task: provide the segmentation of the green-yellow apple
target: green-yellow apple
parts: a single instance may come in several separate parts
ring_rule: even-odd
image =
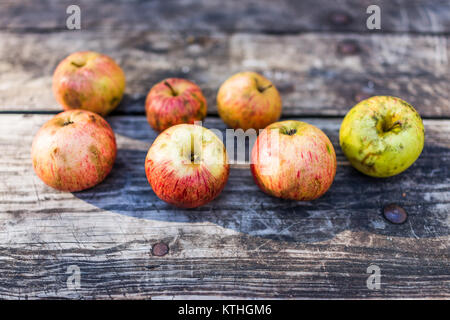
[[[360,102],[351,109],[344,118],[340,130],[340,145],[345,155],[353,166],[361,172],[374,177],[389,177],[400,173],[412,165],[420,155],[424,146],[425,132],[421,117],[411,105],[399,98],[388,96],[375,96]]]
[[[52,187],[59,190],[74,192],[90,188],[101,182],[111,171],[116,157],[116,143],[114,134],[108,123],[99,115],[88,111],[80,110],[69,110],[55,116],[42,126],[34,138],[31,152],[33,167],[36,173],[43,182]]]
[[[154,85],[147,95],[145,107],[146,111],[147,119],[152,128],[158,131],[162,131],[174,125],[185,123],[193,124],[196,121],[200,121],[205,118],[207,111],[207,103],[200,88],[194,83],[185,79],[173,78],[168,78]]]
[[[314,126],[304,122],[291,120],[272,123],[260,133],[252,150],[251,159],[251,171],[257,185],[265,192],[273,196],[293,200],[313,200],[323,195],[330,187],[334,179],[337,165],[335,151],[331,142],[324,132]]]
[[[171,127],[162,132],[153,143],[149,150],[146,158],[145,167],[147,178],[155,194],[161,199],[176,206],[184,208],[193,208],[206,204],[218,196],[226,184],[229,173],[229,165],[226,150],[221,140],[211,131],[201,126],[189,124],[180,124]]]
[[[73,53],[60,62],[55,71],[53,77],[53,91],[56,99],[62,106],[64,110],[77,109],[84,109],[105,116],[117,107],[121,100],[125,89],[125,76],[122,70],[113,59],[106,55],[90,51]]]
[[[282,103],[280,95],[277,89],[270,81],[260,74],[253,72],[242,72],[234,75],[225,81],[221,86],[217,95],[217,101],[218,113],[225,123],[230,127],[236,129],[240,128],[244,130],[252,128],[256,130],[263,129],[268,125],[278,120],[281,114],[282,107]]]

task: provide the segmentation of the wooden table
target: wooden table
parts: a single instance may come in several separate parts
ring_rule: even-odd
[[[2,0],[0,7],[0,298],[22,299],[31,298],[166,298],[450,298],[450,63],[450,3],[446,1],[323,1],[258,1],[180,0],[153,2],[129,1],[77,1],[82,13],[82,30],[70,31],[65,28],[66,8],[75,1],[49,0],[45,2]],[[218,199],[198,209],[188,210],[176,209],[159,200],[148,185],[144,170],[145,155],[156,134],[145,121],[144,100],[151,85],[164,78],[176,76],[192,79],[200,85],[208,100],[208,115],[204,126],[226,130],[217,114],[215,95],[220,84],[233,73],[247,69],[261,72],[273,81],[283,96],[283,119],[299,119],[316,125],[328,134],[337,152],[338,170],[333,186],[322,198],[309,202],[284,201],[264,195],[254,183],[248,169],[232,169],[227,186]],[[106,118],[115,131],[119,149],[114,169],[105,181],[93,189],[76,193],[58,192],[44,185],[33,172],[30,157],[31,140],[40,126],[61,109],[51,94],[51,77],[56,64],[71,52],[88,49],[112,55],[123,68],[127,77],[126,95],[118,109]],[[426,138],[424,151],[415,164],[404,173],[388,179],[375,179],[362,175],[350,166],[338,145],[338,132],[342,118],[357,101],[369,96],[383,94],[401,97],[415,106],[424,119]],[[407,210],[410,219],[403,225],[392,225],[381,217],[382,206],[395,202]],[[382,30],[369,31],[366,27],[366,7],[377,3],[382,9]],[[381,271],[381,289],[369,290],[366,285],[369,265],[378,265]],[[80,267],[80,289],[67,287],[68,268],[73,265]],[[162,243],[168,246],[168,253],[159,257],[151,252]]]

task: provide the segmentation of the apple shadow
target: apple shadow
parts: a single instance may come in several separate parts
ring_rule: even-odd
[[[111,173],[101,184],[90,190],[74,193],[76,197],[101,209],[140,219],[190,223],[208,222],[252,236],[284,241],[309,243],[327,240],[346,230],[367,232],[387,236],[418,238],[430,238],[446,236],[450,232],[447,221],[449,204],[443,199],[439,199],[439,192],[448,191],[450,178],[447,163],[450,156],[450,149],[436,146],[427,146],[415,164],[402,174],[386,179],[371,178],[360,173],[345,163],[342,153],[338,152],[338,161],[345,164],[339,166],[334,183],[328,192],[321,198],[307,202],[288,201],[268,196],[258,189],[248,169],[232,169],[227,185],[219,197],[204,206],[193,209],[179,209],[168,204],[157,198],[147,181],[144,168],[146,151],[130,149],[119,149],[115,165]],[[395,203],[403,207],[408,213],[409,217],[405,224],[393,225],[382,217],[383,206],[390,203]]]

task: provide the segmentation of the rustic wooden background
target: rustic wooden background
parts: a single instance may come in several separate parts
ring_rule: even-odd
[[[0,0],[0,298],[152,298],[450,298],[450,63],[450,1],[304,0],[252,1],[192,0],[150,1],[65,1]],[[275,83],[284,98],[283,118],[301,119],[316,125],[328,134],[337,152],[338,166],[336,179],[328,193],[320,199],[309,202],[284,201],[266,196],[255,185],[248,170],[233,169],[225,189],[218,199],[203,207],[192,210],[175,209],[156,198],[145,178],[144,161],[147,150],[156,136],[145,120],[144,99],[152,84],[168,76],[184,77],[196,81],[207,96],[210,112],[204,126],[225,130],[225,126],[216,115],[215,95],[220,84],[233,73],[248,69],[261,72]],[[62,193],[45,186],[33,172],[30,159],[31,140],[40,126],[60,109],[51,93],[51,77],[56,64],[71,52],[88,49],[110,54],[123,68],[127,77],[126,96],[117,110],[107,118],[115,131],[119,147],[117,161],[111,174],[102,184],[90,190],[77,193]],[[379,93],[398,96],[413,104],[423,117],[426,129],[426,146],[418,161],[403,174],[387,179],[375,179],[362,175],[351,167],[339,148],[338,133],[342,117],[359,100]],[[404,225],[392,225],[381,217],[382,206],[392,202],[404,206],[410,218]],[[82,31],[68,31],[65,26],[68,4],[77,4],[81,7]],[[382,30],[372,31],[366,29],[366,9],[371,3],[381,6]],[[367,290],[367,268],[373,263],[381,268],[381,290]],[[72,291],[66,286],[67,268],[76,264],[81,270],[81,288]],[[168,244],[169,250],[165,256],[153,256],[151,248],[161,243]]]

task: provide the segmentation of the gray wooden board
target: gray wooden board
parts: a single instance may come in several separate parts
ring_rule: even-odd
[[[366,12],[369,5],[378,5],[381,10],[381,29],[385,32],[401,32],[450,33],[450,3],[446,0],[304,0],[282,0],[272,1],[250,0],[234,0],[225,2],[220,0],[186,0],[152,1],[124,0],[120,1],[100,0],[50,0],[44,1],[22,0],[0,0],[0,29],[26,31],[33,30],[44,32],[65,29],[68,15],[65,11],[69,5],[76,4],[81,8],[81,29],[126,30],[150,30],[167,31],[188,30],[212,32],[222,31],[227,32],[248,32],[291,33],[309,31],[339,31],[370,32],[366,25],[366,21],[369,16]]]
[[[60,110],[52,94],[51,88],[53,72],[58,62],[71,53],[80,50],[95,50],[111,55],[123,68],[127,77],[127,87],[124,99],[115,114],[143,114],[145,97],[152,86],[166,77],[181,77],[191,79],[200,85],[208,101],[208,111],[211,116],[217,114],[215,97],[220,84],[233,74],[243,70],[254,70],[262,73],[274,82],[282,95],[284,116],[343,116],[358,101],[371,95],[393,95],[408,101],[425,117],[450,117],[450,96],[449,35],[432,35],[362,34],[348,33],[341,34],[311,33],[292,35],[270,35],[242,33],[232,34],[216,33],[212,35],[202,34],[165,33],[148,31],[92,31],[88,29],[77,32],[17,33],[0,32],[0,112],[17,111],[39,112]],[[357,46],[354,54],[343,54],[339,49],[345,42]]]
[[[107,118],[115,131],[119,149],[114,169],[104,182],[92,189],[72,194],[56,191],[44,185],[32,171],[30,156],[30,147],[33,136],[50,115],[8,114],[0,117],[0,298],[180,298],[223,297],[266,298],[439,298],[450,298],[450,221],[449,217],[450,201],[450,120],[425,120],[426,142],[424,151],[415,164],[404,173],[388,179],[375,179],[360,174],[349,165],[338,146],[338,132],[341,119],[301,119],[316,125],[328,134],[337,152],[338,166],[336,178],[330,190],[322,198],[309,202],[286,201],[270,197],[258,190],[248,169],[232,169],[226,188],[217,199],[201,208],[190,210],[175,209],[156,198],[146,180],[144,166],[145,154],[157,134],[150,129],[143,116],[112,116]],[[381,208],[390,201],[403,206],[409,214],[409,220],[403,225],[391,225],[381,217]],[[366,288],[367,268],[374,263],[381,268],[382,280],[381,289],[372,291]],[[81,288],[73,291],[67,288],[67,267],[77,265],[81,270]],[[151,246],[160,242],[169,244],[169,253],[162,257],[151,256]],[[224,124],[218,118],[210,117],[205,122],[205,127],[225,130]]]

